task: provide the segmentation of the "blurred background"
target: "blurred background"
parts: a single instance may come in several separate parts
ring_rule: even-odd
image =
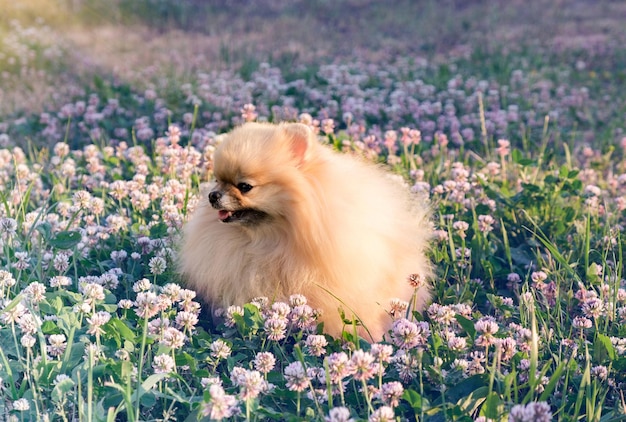
[[[355,0],[0,0],[0,115],[14,114],[26,110],[32,113],[62,103],[85,86],[111,79],[140,91],[150,88],[172,89],[190,81],[197,72],[228,68],[235,69],[245,76],[263,62],[279,67],[284,73],[296,67],[341,61],[352,62],[383,63],[405,56],[443,62],[460,58],[480,60],[494,53],[507,55],[531,50],[546,60],[568,60],[581,66],[593,67],[595,61],[625,63],[623,50],[626,40],[626,2],[602,0],[490,0],[397,0],[393,1]],[[616,71],[611,78],[624,78],[624,66],[612,66]]]

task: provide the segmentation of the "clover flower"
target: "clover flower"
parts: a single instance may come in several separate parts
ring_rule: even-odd
[[[231,355],[231,348],[223,339],[219,339],[212,342],[210,346],[211,354],[214,358],[219,359],[224,359]]]
[[[581,309],[583,314],[588,318],[596,319],[606,314],[606,308],[604,303],[601,299],[597,298],[594,298],[587,300],[582,304]]]
[[[245,400],[257,398],[262,393],[266,392],[269,387],[267,382],[263,378],[260,372],[255,370],[248,370],[241,367],[234,367],[231,373],[231,379],[234,385],[240,387],[239,395],[240,399]]]
[[[408,282],[411,287],[415,289],[418,289],[426,284],[426,279],[425,281],[424,277],[419,274],[410,274],[407,279]]]
[[[264,325],[264,329],[269,339],[273,341],[280,341],[286,337],[286,333],[288,321],[285,316],[284,318],[278,314],[272,314],[269,318],[265,320]]]
[[[179,294],[179,298],[181,305],[183,309],[191,303],[196,296],[196,292],[192,290],[186,289],[180,289]]]
[[[490,215],[479,215],[478,218],[478,227],[481,232],[485,234],[490,232],[493,230],[493,226],[495,223],[495,219]]]
[[[138,316],[142,318],[149,319],[155,316],[161,309],[158,296],[154,293],[149,291],[145,291],[137,294],[136,299],[134,303],[137,309],[136,311]]]
[[[29,401],[25,398],[21,398],[16,400],[13,402],[13,409],[19,411],[27,411],[30,409],[30,405]]]
[[[382,406],[376,410],[368,417],[368,422],[391,422],[395,421],[395,412],[391,407],[387,406]]]
[[[375,357],[371,353],[363,351],[361,348],[352,352],[351,363],[353,370],[353,379],[360,381],[366,381],[372,378],[378,371],[378,365],[375,364]]]
[[[498,147],[495,151],[502,157],[503,157],[507,156],[510,152],[510,142],[504,139],[500,139],[496,142],[498,143]]]
[[[294,391],[300,392],[304,390],[310,386],[310,381],[304,368],[300,361],[296,361],[291,363],[285,367],[283,373],[286,380],[286,385],[289,390]]]
[[[244,121],[249,122],[254,121],[258,117],[258,113],[255,112],[256,108],[253,104],[248,103],[243,106],[241,110],[241,116]]]
[[[477,332],[481,334],[477,337],[476,341],[476,345],[482,347],[487,347],[496,343],[496,338],[493,336],[499,331],[499,327],[496,321],[491,317],[483,317],[477,321],[474,325]]]
[[[167,347],[174,349],[181,349],[186,341],[187,337],[184,333],[173,327],[168,327],[163,330],[163,335],[160,343]]]
[[[531,273],[531,280],[535,283],[542,282],[546,280],[548,276],[547,275],[544,271],[536,271]]]
[[[98,336],[102,335],[105,331],[101,327],[110,321],[111,315],[107,312],[103,311],[99,311],[91,316],[92,317],[87,318],[87,323],[90,325],[86,333]]]
[[[64,353],[67,346],[65,334],[53,334],[48,337],[48,341],[49,345],[47,346],[47,350],[49,354],[53,357],[58,357]]]
[[[608,377],[608,372],[609,374],[607,367],[602,365],[598,365],[591,368],[590,374],[595,377],[602,381],[606,381]]]
[[[510,422],[550,422],[552,419],[552,415],[550,407],[546,402],[532,402],[525,405],[516,405],[511,409],[508,420]]]
[[[498,347],[500,353],[500,357],[503,362],[508,362],[517,352],[517,344],[516,340],[510,337],[507,337],[502,339],[498,339],[496,343]]]
[[[415,378],[421,365],[421,360],[416,356],[412,354],[408,353],[404,350],[400,349],[395,354],[392,359],[392,363],[394,368],[397,372],[401,380],[405,382],[409,382]]]
[[[24,293],[31,303],[37,304],[45,299],[46,287],[42,283],[38,282],[32,282],[23,290],[23,294]]]
[[[394,408],[398,406],[404,392],[404,389],[401,383],[396,381],[392,381],[383,384],[380,391],[378,395],[383,403],[387,406]]]
[[[164,273],[167,267],[167,265],[166,261],[163,257],[157,256],[151,258],[148,265],[150,270],[151,274],[155,275],[159,275]]]
[[[228,327],[234,327],[236,324],[235,316],[243,317],[244,315],[244,310],[241,306],[232,305],[227,308],[225,318],[225,325]]]
[[[340,384],[344,378],[346,378],[350,376],[354,373],[355,369],[353,364],[346,353],[342,352],[336,352],[329,355],[326,359],[328,369],[328,373],[332,384]]]
[[[3,237],[10,237],[15,235],[17,230],[17,222],[14,218],[2,217],[0,220],[0,235]]]
[[[576,316],[572,321],[572,325],[574,328],[583,329],[587,329],[592,328],[593,324],[593,322],[589,319],[585,317],[580,316]]]
[[[316,319],[316,315],[314,310],[308,305],[304,304],[293,307],[290,313],[289,318],[292,324],[297,328],[301,330],[313,330],[315,327]]]
[[[256,370],[264,374],[269,373],[275,366],[276,360],[274,356],[271,352],[260,352],[257,353],[253,362]]]
[[[37,339],[30,334],[25,334],[20,338],[20,342],[24,348],[32,348],[35,344]]]
[[[418,145],[421,141],[421,132],[416,129],[412,129],[405,127],[400,128],[401,134],[401,140],[402,144],[406,146],[413,145]]]
[[[453,335],[451,335],[447,340],[447,345],[450,350],[458,352],[461,352],[467,349],[467,339],[464,337],[460,337]]]
[[[175,322],[178,327],[182,329],[189,330],[189,331],[193,330],[199,321],[198,315],[194,313],[185,311],[181,311],[177,313],[175,318]]]
[[[466,372],[470,375],[483,374],[485,371],[483,364],[485,361],[485,354],[479,351],[475,351],[470,353],[469,358],[470,356],[469,365]]]
[[[305,344],[306,348],[312,356],[321,356],[326,353],[326,347],[328,343],[324,335],[309,335],[306,339]]]
[[[334,125],[334,120],[330,118],[328,118],[322,120],[321,125],[322,132],[324,132],[324,134],[329,135],[334,133],[335,123]]]
[[[465,238],[466,236],[466,232],[469,228],[469,224],[467,222],[463,221],[455,221],[452,225],[452,227],[458,234],[461,238]]]
[[[12,266],[20,271],[22,271],[30,267],[29,256],[27,252],[15,252],[14,255],[17,260],[16,262],[12,263]]]
[[[164,354],[160,354],[153,357],[152,367],[154,370],[155,374],[162,373],[170,373],[174,371],[176,365],[174,359],[170,355]]]
[[[49,281],[49,283],[50,287],[54,288],[59,287],[65,287],[70,286],[72,283],[72,279],[66,276],[53,276]]]
[[[423,346],[427,344],[430,333],[430,329],[427,322],[422,321],[415,323],[404,318],[395,321],[392,326],[391,337],[393,343],[402,349],[411,349],[418,346]]]
[[[383,364],[390,362],[393,354],[393,347],[390,345],[378,343],[373,343],[370,348],[370,352],[375,358],[377,363],[382,367]]]
[[[234,416],[237,412],[237,406],[238,402],[234,396],[226,394],[223,388],[217,384],[212,384],[209,388],[209,392],[210,398],[208,402],[204,402],[201,407],[201,411],[202,415],[208,417],[212,420],[220,420]]]
[[[86,300],[90,302],[95,301],[100,301],[105,299],[104,289],[103,286],[95,283],[85,283],[81,285],[79,289],[83,294]]]
[[[23,303],[19,302],[14,306],[8,309],[2,309],[2,312],[0,314],[0,321],[6,324],[12,324],[17,322],[22,316],[28,312],[26,308]]]
[[[398,298],[394,298],[390,300],[390,308],[389,312],[388,312],[392,319],[396,319],[405,315],[407,310],[409,306],[409,303]]]
[[[271,310],[274,315],[278,317],[287,318],[291,312],[291,307],[287,304],[283,302],[274,302],[271,306]]]
[[[88,343],[85,347],[83,355],[84,360],[91,363],[93,366],[99,360],[103,357],[103,351],[101,347],[97,344],[93,343]]]
[[[350,411],[348,408],[342,406],[330,408],[328,416],[327,415],[324,419],[325,422],[354,422],[355,420],[350,417]]]
[[[448,326],[456,322],[456,312],[449,306],[445,305],[441,305],[437,303],[432,303],[427,309],[427,313],[429,317],[432,321],[445,326]]]
[[[130,309],[134,306],[134,302],[128,299],[121,299],[118,303],[118,307],[121,309]]]
[[[10,288],[16,284],[16,280],[15,279],[11,273],[5,270],[0,270],[0,289],[6,288],[6,287]]]
[[[269,304],[269,299],[266,297],[254,297],[250,302],[250,303],[258,308],[261,312],[265,312],[266,311]]]

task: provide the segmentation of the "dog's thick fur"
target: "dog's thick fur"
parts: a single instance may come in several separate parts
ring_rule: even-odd
[[[313,132],[307,126],[296,123],[275,124],[247,123],[228,134],[214,153],[214,173],[216,182],[186,226],[180,255],[182,272],[189,286],[197,291],[199,296],[215,306],[241,305],[260,295],[283,301],[295,292],[305,295],[312,307],[321,309],[325,332],[337,337],[345,326],[337,309],[342,307],[347,317],[359,320],[365,328],[359,328],[359,334],[378,342],[393,322],[387,312],[391,298],[411,301],[414,290],[408,281],[409,274],[417,274],[427,279],[432,271],[424,253],[431,233],[427,206],[410,199],[408,189],[376,166],[353,156],[337,153],[318,142]],[[416,309],[421,310],[430,297],[428,286],[422,286],[417,292]]]

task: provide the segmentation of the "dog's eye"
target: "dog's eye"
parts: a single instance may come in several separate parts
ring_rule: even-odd
[[[246,193],[250,191],[253,187],[252,185],[242,182],[243,183],[238,183],[236,186],[238,190],[242,193]]]

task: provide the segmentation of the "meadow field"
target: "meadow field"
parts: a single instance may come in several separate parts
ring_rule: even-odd
[[[626,421],[626,282],[625,277],[626,147],[626,3],[619,1],[452,1],[384,1],[175,0],[0,0],[0,417],[0,421],[192,421],[196,420],[357,421]],[[259,298],[244,306],[225,309],[223,323],[211,324],[204,305],[175,270],[181,229],[199,202],[199,186],[211,180],[213,153],[223,133],[246,121],[300,121],[312,127],[329,147],[380,163],[405,179],[407,188],[431,203],[435,231],[429,255],[434,265],[433,300],[424,312],[414,312],[405,301],[389,302],[390,330],[383,342],[372,344],[356,336],[348,324],[341,339],[322,335],[313,310],[297,292],[282,303]]]

